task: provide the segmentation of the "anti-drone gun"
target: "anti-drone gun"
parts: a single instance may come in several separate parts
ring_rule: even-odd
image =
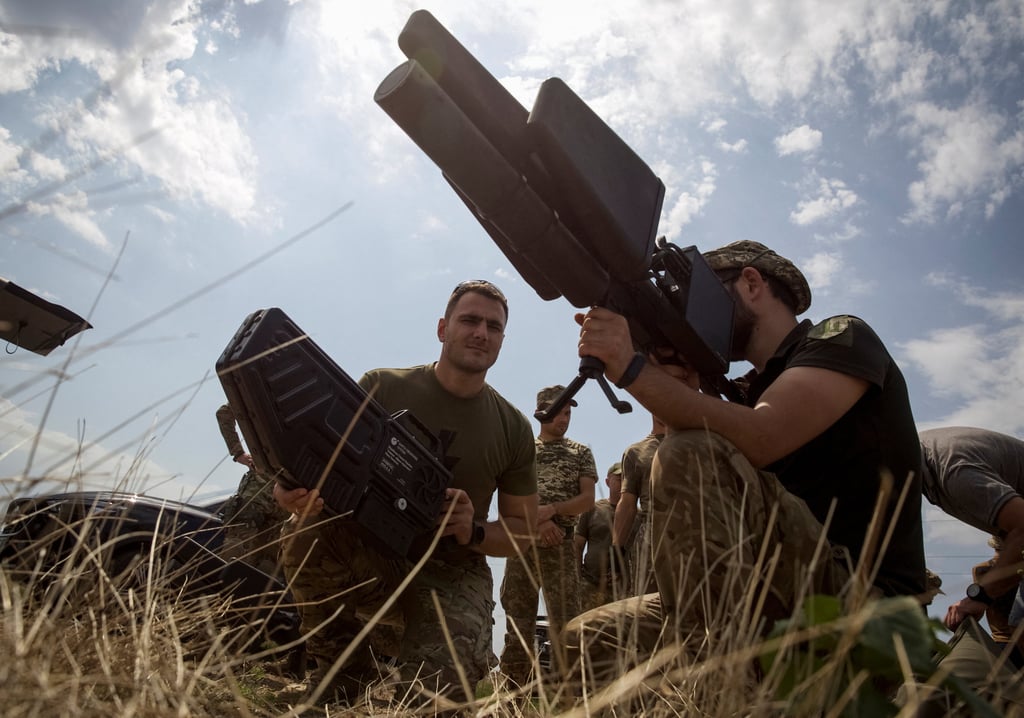
[[[397,42],[408,59],[391,72],[375,91],[374,100],[440,168],[443,176],[526,282],[546,301],[563,296],[576,307],[605,306],[627,317],[638,350],[671,347],[705,376],[720,376],[727,370],[733,311],[732,299],[695,247],[680,248],[656,236],[665,187],[646,164],[559,78],[550,78],[541,85],[530,113],[427,11],[420,10],[411,14]],[[583,356],[578,376],[539,418],[545,420],[560,411],[588,378],[594,378],[620,414],[632,410],[629,404],[616,398],[604,378],[600,360]]]

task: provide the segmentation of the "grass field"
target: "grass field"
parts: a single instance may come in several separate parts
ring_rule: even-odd
[[[145,574],[113,575],[101,551],[89,545],[87,525],[65,527],[82,542],[62,566],[48,572],[40,556],[27,573],[0,568],[0,650],[6,658],[0,662],[3,716],[297,716],[306,687],[301,678],[281,675],[285,656],[262,640],[258,626],[222,595],[189,595],[159,564],[157,546]],[[744,716],[749,715],[844,716],[914,715],[919,696],[912,691],[901,710],[887,700],[909,675],[928,673],[936,633],[913,600],[855,601],[843,605],[831,598],[810,597],[801,613],[766,635],[759,629],[755,586],[750,588],[746,605],[719,612],[718,622],[706,631],[662,633],[653,652],[643,650],[635,638],[620,638],[604,653],[613,657],[605,681],[582,684],[574,677],[557,679],[546,676],[518,691],[504,685],[498,676],[477,686],[476,701],[457,704],[466,715]],[[386,668],[381,679],[354,708],[329,704],[310,707],[301,715],[433,715],[436,702],[387,678]]]

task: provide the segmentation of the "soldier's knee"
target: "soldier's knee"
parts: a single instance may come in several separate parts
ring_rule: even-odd
[[[681,488],[685,490],[688,486],[696,486],[699,480],[705,483],[713,481],[724,472],[732,473],[737,466],[746,462],[739,450],[727,439],[716,433],[703,430],[684,430],[668,433],[658,448],[651,470],[651,489],[653,498],[675,493]]]

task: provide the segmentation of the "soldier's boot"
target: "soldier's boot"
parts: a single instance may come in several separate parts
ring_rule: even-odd
[[[339,705],[353,707],[369,702],[368,694],[372,686],[382,680],[381,671],[375,666],[349,664],[329,679],[327,677],[327,670],[316,669],[311,672],[303,702],[318,705]],[[314,699],[316,693],[320,694]]]

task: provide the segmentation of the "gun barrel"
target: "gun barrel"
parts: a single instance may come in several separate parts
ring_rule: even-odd
[[[441,169],[478,216],[508,239],[507,249],[521,255],[534,267],[544,267],[543,274],[575,307],[586,307],[603,301],[610,281],[608,273],[559,220],[557,215],[533,190],[522,175],[510,164],[416,60],[408,60],[390,73],[375,92],[374,99],[382,108]]]
[[[425,10],[417,10],[411,14],[399,36],[398,44],[406,57],[419,63],[507,161],[522,172],[521,164],[529,154],[525,137],[528,112],[486,69],[432,14]]]

